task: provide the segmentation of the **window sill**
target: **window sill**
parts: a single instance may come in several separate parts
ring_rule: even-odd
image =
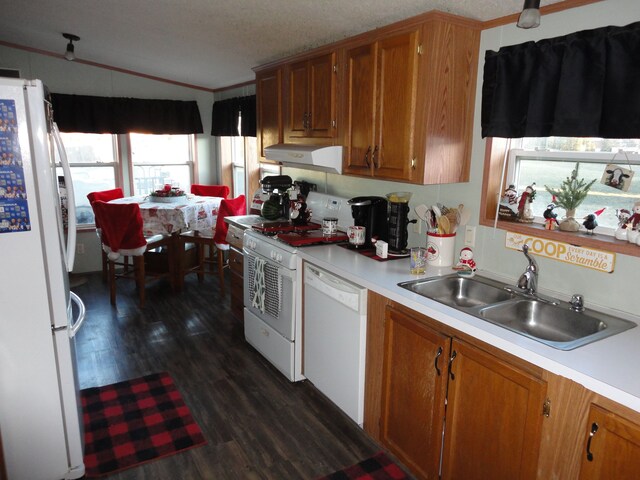
[[[525,224],[516,222],[498,221],[496,228],[522,234],[527,234],[546,239],[563,242],[576,246],[592,248],[632,256],[640,257],[640,246],[616,239],[610,235],[587,234],[583,231],[573,233],[556,230],[546,230],[543,225],[535,224]],[[492,228],[494,225],[494,221],[487,219],[481,219],[480,224]]]

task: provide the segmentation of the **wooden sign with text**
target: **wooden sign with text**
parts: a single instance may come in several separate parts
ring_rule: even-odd
[[[521,251],[524,244],[529,245],[532,254],[553,259],[572,264],[596,270],[601,272],[610,273],[614,271],[615,261],[616,257],[615,253],[598,250],[590,248],[575,246],[565,243],[507,231],[505,247]]]

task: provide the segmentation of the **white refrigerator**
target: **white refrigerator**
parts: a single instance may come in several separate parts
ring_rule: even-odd
[[[69,288],[68,273],[73,267],[76,229],[73,191],[69,169],[57,129],[50,118],[51,110],[45,100],[43,84],[36,80],[0,79],[0,439],[2,447],[0,469],[3,463],[9,480],[72,479],[84,476],[82,421],[74,346],[74,336],[84,321],[84,304]],[[63,227],[55,162],[56,154],[60,159],[65,173],[68,203],[68,235]]]

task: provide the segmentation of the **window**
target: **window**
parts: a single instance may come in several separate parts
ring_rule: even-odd
[[[194,135],[156,135],[129,133],[132,168],[133,194],[138,195],[146,195],[166,184],[176,185],[188,192],[193,181],[194,159]]]
[[[106,134],[61,133],[61,138],[64,144],[71,170],[74,188],[76,207],[76,215],[78,226],[93,225],[94,217],[92,209],[86,195],[94,191],[112,189],[117,185],[116,178],[116,169],[118,162],[116,139],[116,135]],[[63,175],[58,159],[57,176]]]
[[[579,165],[578,178],[584,178],[587,182],[593,179],[597,179],[586,198],[576,211],[575,217],[578,221],[588,214],[607,207],[598,217],[598,234],[607,234],[612,235],[618,224],[616,209],[626,209],[631,211],[634,203],[640,200],[640,140],[554,137],[545,138],[527,138],[516,141],[517,147],[510,150],[507,171],[506,185],[516,185],[516,189],[520,194],[529,185],[535,182],[537,194],[531,207],[538,223],[544,223],[543,212],[552,201],[551,195],[546,191],[545,185],[556,189],[565,178],[569,177],[577,162]],[[627,192],[613,187],[600,183],[607,164],[615,164],[634,172],[634,176]],[[564,210],[558,209],[558,219],[564,215]]]

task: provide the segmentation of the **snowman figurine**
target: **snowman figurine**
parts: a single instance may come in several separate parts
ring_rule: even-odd
[[[457,264],[454,268],[458,273],[458,275],[462,276],[473,277],[475,274],[477,269],[475,260],[473,258],[473,252],[470,247],[465,247],[460,250],[459,260]]]

